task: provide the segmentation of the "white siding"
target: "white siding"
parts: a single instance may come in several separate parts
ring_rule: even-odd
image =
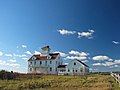
[[[58,70],[58,75],[83,75],[88,73],[89,72],[89,68],[84,65],[78,61],[77,60],[73,60],[65,67],[67,68],[61,68],[59,69]],[[61,72],[62,69],[64,70],[65,69],[65,72]]]

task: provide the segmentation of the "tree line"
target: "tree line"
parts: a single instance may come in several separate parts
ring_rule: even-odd
[[[3,80],[10,80],[14,79],[20,75],[18,73],[14,73],[13,71],[10,72],[5,70],[1,70],[0,73],[0,79]]]

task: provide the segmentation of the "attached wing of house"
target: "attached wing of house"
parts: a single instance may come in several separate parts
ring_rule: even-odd
[[[89,67],[84,63],[79,60],[75,59],[76,60],[71,60],[71,62],[67,65],[59,65],[58,68],[58,75],[82,75],[90,73],[89,72]]]

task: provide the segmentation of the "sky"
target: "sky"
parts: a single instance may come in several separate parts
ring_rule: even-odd
[[[41,48],[44,46],[49,45],[51,49],[51,53],[55,52],[59,52],[64,60],[63,64],[67,64],[71,60],[78,59],[85,63],[90,67],[90,71],[95,72],[102,71],[100,72],[113,71],[120,71],[120,14],[120,9],[119,0],[0,0],[0,70],[3,69],[10,71],[21,72],[27,72],[27,65],[28,67],[27,61],[33,54],[37,54],[41,52]]]

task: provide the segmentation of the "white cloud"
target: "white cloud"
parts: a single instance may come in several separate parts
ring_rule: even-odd
[[[17,68],[21,67],[20,66],[20,64],[9,64],[9,66]]]
[[[71,31],[63,29],[57,31],[62,35],[66,35],[75,34],[77,32],[75,31]]]
[[[111,41],[115,44],[119,44],[119,42],[115,41]]]
[[[84,63],[88,62],[88,60],[82,60],[83,64]]]
[[[20,64],[12,64],[5,62],[7,61],[1,60],[0,61],[0,65],[7,66],[16,67],[14,68],[19,68],[20,66]]]
[[[52,53],[60,53],[61,57],[66,57],[68,55],[62,52],[56,51]]]
[[[111,59],[107,56],[103,56],[99,55],[101,56],[95,56],[91,59],[96,60],[107,60]]]
[[[69,59],[73,59],[71,60],[76,59],[80,60],[87,59],[87,57],[83,57],[75,56],[68,56],[64,59],[66,60]]]
[[[116,64],[113,62],[106,62],[101,64],[104,66],[110,66]]]
[[[91,65],[95,66],[101,66],[103,64],[99,63],[95,63]]]
[[[41,56],[41,53],[40,52],[35,50],[34,52],[35,56],[36,54],[40,54]]]
[[[115,60],[114,63],[116,64],[120,64],[120,60]]]
[[[22,54],[23,55],[13,54],[14,57],[26,57],[26,55]]]
[[[81,52],[76,51],[72,50],[68,53],[71,54],[78,55],[82,57],[85,57],[89,55],[89,53]]]
[[[16,62],[16,60],[7,60],[11,62]]]
[[[0,51],[0,56],[4,55],[2,54],[4,53]]]
[[[22,59],[27,61],[29,58],[22,58]]]
[[[112,61],[114,60],[110,58],[108,61]]]
[[[29,51],[24,52],[29,55],[31,55],[33,54]]]
[[[116,65],[113,66],[116,67],[120,67],[120,66]]]
[[[118,64],[120,64],[120,60],[113,60],[115,61],[110,61],[112,62],[108,61],[103,63],[94,63],[93,66],[110,66]]]
[[[5,54],[5,56],[12,57],[12,54]]]
[[[78,32],[78,38],[85,37],[89,39],[92,39],[93,38],[92,34],[93,36],[94,30],[89,30],[86,32]]]
[[[23,48],[27,48],[27,46],[26,45],[22,45]]]
[[[5,65],[6,62],[2,60],[0,60],[0,65]]]

